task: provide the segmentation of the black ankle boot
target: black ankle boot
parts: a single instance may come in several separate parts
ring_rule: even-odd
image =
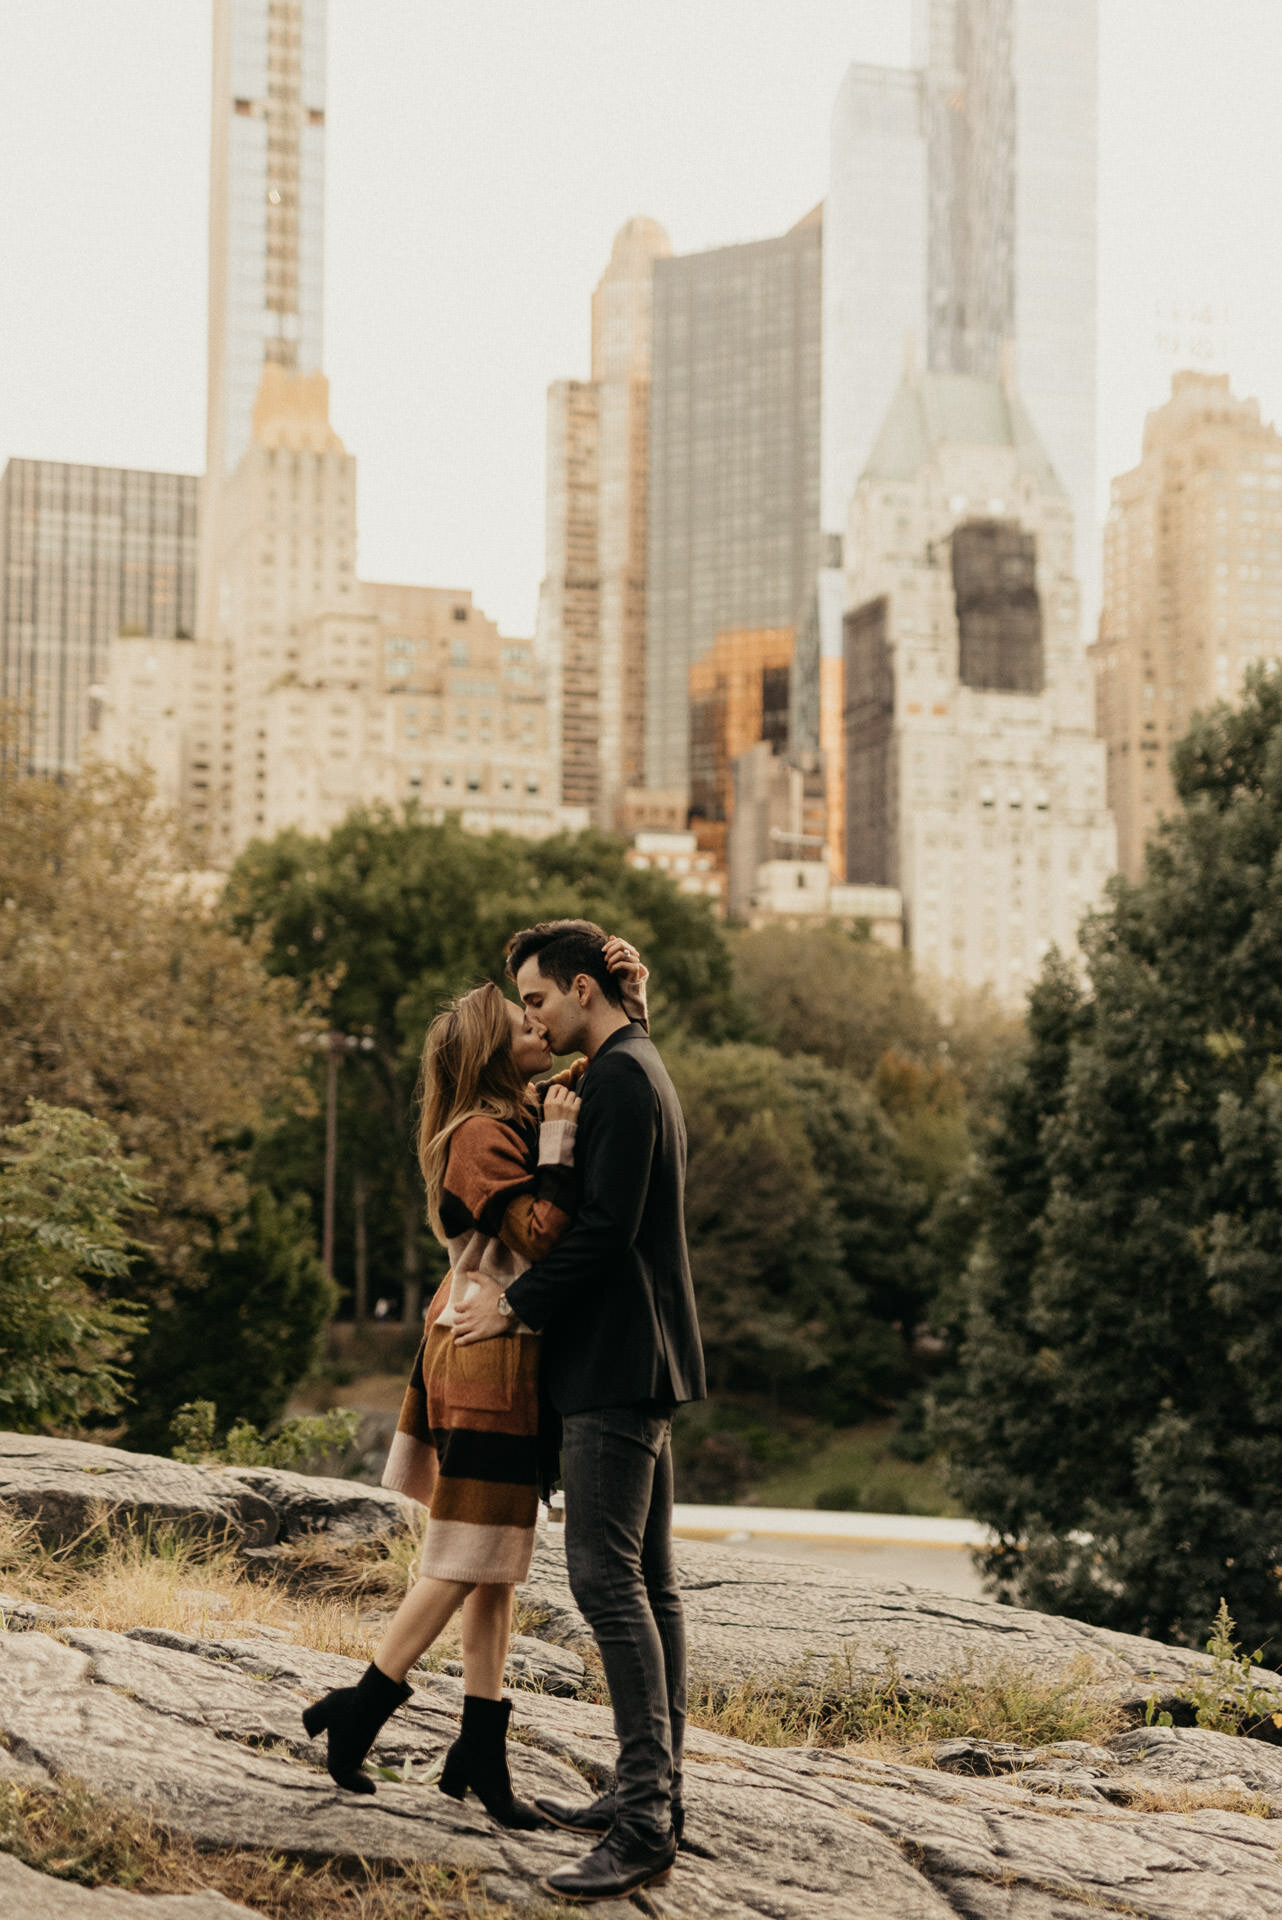
[[[410,1697],[412,1690],[407,1683],[393,1681],[372,1662],[356,1686],[332,1691],[304,1711],[302,1718],[307,1732],[312,1738],[328,1730],[327,1770],[338,1785],[352,1792],[371,1794],[375,1791],[374,1783],[360,1768],[381,1728],[399,1706]]]
[[[479,1696],[465,1696],[460,1736],[448,1750],[439,1783],[441,1791],[461,1801],[469,1787],[476,1793],[489,1814],[505,1827],[523,1830],[537,1830],[546,1824],[535,1808],[513,1795],[505,1748],[512,1703],[508,1700],[493,1701]]]

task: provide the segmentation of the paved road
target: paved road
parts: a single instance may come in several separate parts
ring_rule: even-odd
[[[983,1587],[967,1547],[849,1542],[829,1544],[804,1539],[733,1535],[722,1540],[738,1554],[766,1557],[844,1568],[866,1580],[889,1584],[905,1583],[925,1587],[957,1597],[983,1598]]]

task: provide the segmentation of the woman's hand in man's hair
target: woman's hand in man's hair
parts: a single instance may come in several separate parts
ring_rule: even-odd
[[[609,936],[602,950],[602,956],[609,972],[619,974],[635,974],[640,978],[646,974],[637,949],[619,936]]]

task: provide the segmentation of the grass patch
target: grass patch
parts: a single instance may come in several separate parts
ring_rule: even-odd
[[[872,1679],[853,1674],[846,1663],[834,1660],[824,1670],[802,1669],[778,1685],[749,1681],[727,1688],[699,1682],[691,1692],[689,1724],[760,1746],[866,1747],[893,1751],[916,1764],[930,1764],[929,1746],[961,1737],[1036,1747],[1070,1739],[1102,1744],[1128,1724],[1123,1710],[1102,1694],[1095,1666],[1084,1659],[1050,1680],[1013,1663],[960,1670],[924,1688],[909,1689],[891,1657],[882,1674]]]
[[[299,1646],[368,1660],[409,1583],[422,1542],[409,1526],[385,1542],[339,1544],[318,1533],[293,1543],[267,1577],[246,1568],[234,1540],[202,1538],[172,1525],[124,1525],[105,1509],[77,1538],[56,1547],[41,1542],[35,1523],[0,1516],[0,1586],[23,1599],[53,1607],[71,1623],[122,1632],[138,1626],[162,1627],[200,1638],[218,1638],[264,1626],[282,1631]],[[458,1652],[458,1627],[453,1622],[420,1664],[431,1670]]]
[[[550,1900],[533,1908],[490,1902],[472,1873],[418,1862],[397,1866],[364,1863],[312,1865],[280,1855],[250,1849],[204,1850],[162,1828],[144,1813],[114,1805],[74,1781],[62,1781],[56,1789],[0,1783],[0,1849],[46,1875],[88,1886],[115,1886],[146,1894],[188,1894],[212,1889],[272,1920],[447,1920],[505,1920],[519,1912],[525,1920],[553,1920],[569,1910]]]
[[[744,1501],[752,1505],[957,1517],[962,1511],[948,1493],[941,1464],[933,1461],[918,1462],[897,1457],[891,1446],[896,1430],[895,1421],[883,1421],[835,1431],[804,1463],[779,1468],[754,1484]]]

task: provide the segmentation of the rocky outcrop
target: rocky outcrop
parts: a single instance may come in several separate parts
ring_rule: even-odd
[[[700,1542],[678,1542],[677,1557],[696,1675],[716,1682],[825,1675],[833,1661],[853,1681],[885,1677],[890,1662],[908,1688],[927,1686],[971,1668],[1003,1664],[1057,1674],[1088,1658],[1101,1686],[1130,1706],[1156,1695],[1164,1703],[1208,1667],[1204,1656],[1068,1619],[922,1589],[861,1581],[838,1568],[740,1556],[730,1549]],[[363,1484],[258,1468],[206,1468],[84,1443],[0,1433],[0,1506],[32,1518],[46,1539],[71,1539],[104,1510],[136,1526],[165,1520],[226,1533],[242,1543],[248,1558],[270,1569],[278,1549],[308,1533],[322,1533],[336,1542],[385,1538],[403,1526],[408,1508],[400,1496]],[[553,1525],[539,1536],[531,1577],[522,1592],[531,1634],[577,1653],[592,1648],[592,1637],[573,1600],[566,1571],[563,1530]]]
[[[1282,1911],[1282,1869],[1272,1822],[1224,1807],[1185,1812],[1136,1812],[1127,1802],[1162,1790],[1242,1798],[1282,1814],[1282,1754],[1256,1743],[1181,1730],[1145,1729],[1098,1748],[1073,1742],[1031,1751],[982,1743],[947,1742],[935,1767],[916,1767],[853,1750],[764,1749],[692,1729],[686,1779],[692,1852],[683,1853],[670,1883],[649,1900],[657,1915],[748,1920],[1087,1920],[1103,1911],[1167,1920],[1251,1920]],[[462,1685],[449,1677],[417,1677],[413,1699],[387,1726],[372,1758],[385,1772],[373,1797],[347,1796],[331,1784],[298,1718],[305,1700],[356,1677],[360,1663],[260,1636],[196,1639],[169,1632],[0,1632],[0,1740],[30,1781],[77,1775],[99,1794],[149,1810],[162,1825],[206,1847],[252,1846],[310,1860],[427,1861],[475,1871],[491,1900],[520,1908],[536,1902],[541,1876],[577,1854],[582,1843],[562,1832],[515,1836],[495,1827],[473,1801],[456,1805],[431,1784],[431,1771],[457,1728]],[[609,1779],[615,1743],[607,1709],[526,1691],[517,1695],[512,1762],[518,1791],[577,1797]],[[127,1896],[133,1908],[44,1880],[40,1896],[67,1904],[9,1906],[0,1879],[0,1908],[51,1920],[147,1920],[215,1920],[238,1909]]]
[[[314,1531],[351,1541],[385,1537],[403,1525],[408,1506],[398,1495],[357,1482],[318,1478],[274,1469],[193,1466],[154,1456],[80,1442],[0,1432],[0,1506],[35,1523],[44,1540],[58,1543],[74,1538],[106,1512],[140,1527],[164,1523],[190,1526],[212,1534],[224,1533],[247,1548],[264,1549]]]
[[[795,1680],[806,1673],[821,1679],[835,1666],[852,1683],[886,1676],[891,1665],[907,1689],[927,1687],[958,1674],[1002,1664],[1055,1675],[1089,1660],[1100,1688],[1131,1707],[1156,1696],[1163,1703],[1210,1668],[1206,1656],[1062,1617],[900,1585],[873,1584],[833,1567],[735,1555],[732,1549],[696,1542],[677,1542],[677,1559],[690,1636],[692,1666],[697,1676],[727,1685],[746,1678]],[[523,1602],[544,1617],[531,1630],[580,1650],[592,1644],[589,1630],[573,1604],[560,1529],[549,1529],[540,1536]],[[1259,1676],[1268,1684],[1282,1685],[1274,1674]]]
[[[113,1888],[90,1889],[38,1873],[9,1856],[0,1854],[0,1912],[19,1920],[233,1920],[250,1915],[250,1910],[210,1891],[184,1895],[146,1895]]]

